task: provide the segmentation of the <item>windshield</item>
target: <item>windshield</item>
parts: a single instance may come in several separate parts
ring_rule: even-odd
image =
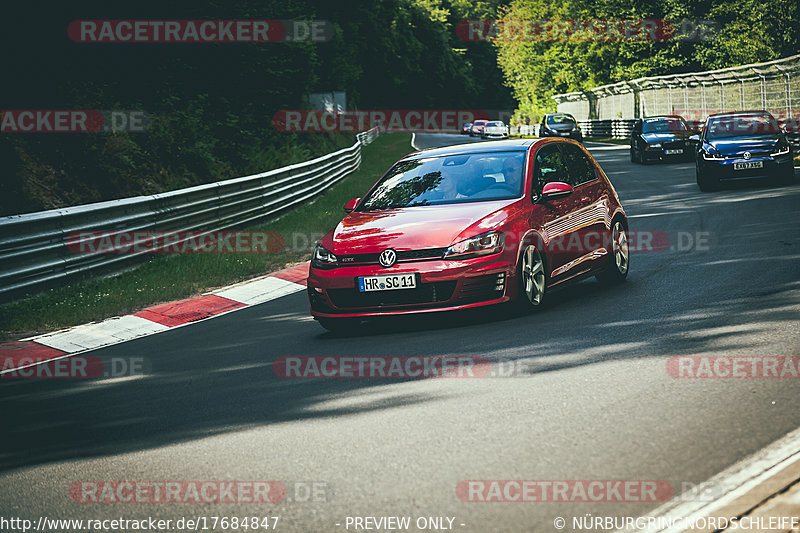
[[[496,122],[490,122],[486,124],[486,127],[502,127],[504,123],[495,121]]]
[[[514,151],[453,155],[400,161],[390,170],[361,203],[358,210],[363,211],[400,208],[427,205],[462,203],[515,198],[522,195],[525,151]]]
[[[738,115],[736,116],[726,116],[715,118],[710,118],[707,127],[706,135],[708,139],[714,139],[738,137],[754,135],[762,135],[775,134],[781,132],[774,118],[770,115]]]
[[[574,118],[570,115],[562,114],[557,114],[555,115],[551,115],[547,117],[546,122],[549,125],[557,125],[574,124],[575,122]]]
[[[676,118],[666,118],[662,119],[643,122],[642,133],[656,133],[679,132],[684,132],[688,131],[688,127],[682,119]]]

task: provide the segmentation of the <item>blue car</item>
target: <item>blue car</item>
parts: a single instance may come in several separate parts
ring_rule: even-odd
[[[696,162],[696,180],[701,191],[710,191],[718,189],[723,182],[744,179],[770,178],[784,185],[793,182],[793,152],[783,130],[779,127],[775,118],[767,111],[747,111],[741,112],[721,113],[709,116],[705,123],[701,135],[697,137],[698,147]]]

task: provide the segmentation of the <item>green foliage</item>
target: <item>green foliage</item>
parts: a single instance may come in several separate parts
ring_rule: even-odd
[[[276,111],[307,108],[308,93],[346,91],[349,109],[481,109],[513,106],[509,91],[503,84],[492,47],[484,43],[461,43],[451,27],[460,18],[488,14],[490,2],[472,4],[463,0],[375,0],[367,3],[355,0],[238,0],[205,2],[144,0],[123,5],[95,0],[86,0],[50,6],[45,17],[34,4],[18,3],[5,37],[18,46],[3,63],[7,81],[3,109],[145,110],[153,119],[146,132],[81,134],[0,134],[0,184],[6,194],[0,195],[0,216],[167,190],[263,171],[315,157],[353,143],[353,134],[295,134],[278,132],[271,124]],[[72,20],[169,19],[251,19],[330,20],[335,34],[329,42],[183,44],[79,43],[69,41],[66,29]]]
[[[555,103],[550,97],[555,94],[584,90],[596,86],[643,77],[727,67],[770,60],[795,54],[800,50],[800,4],[783,0],[567,0],[558,4],[546,0],[515,0],[501,13],[506,20],[643,19],[663,19],[676,22],[684,20],[712,20],[717,26],[709,40],[670,39],[659,41],[635,41],[577,39],[546,41],[496,39],[494,43],[505,79],[520,104],[516,118],[529,117],[535,119],[543,113],[555,109]]]

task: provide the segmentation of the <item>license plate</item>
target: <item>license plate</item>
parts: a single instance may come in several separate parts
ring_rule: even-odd
[[[683,149],[668,149],[666,150],[665,151],[665,155],[683,154]]]
[[[359,292],[367,292],[406,289],[411,289],[416,288],[416,276],[412,273],[410,274],[387,275],[358,277]]]
[[[748,169],[763,168],[763,162],[761,161],[750,162],[734,163],[734,170],[741,170]]]

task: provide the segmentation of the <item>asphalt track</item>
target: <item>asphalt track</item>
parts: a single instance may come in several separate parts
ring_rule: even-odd
[[[466,532],[509,531],[555,531],[553,520],[581,516],[639,516],[660,505],[655,502],[561,502],[493,503],[460,501],[455,488],[464,480],[666,480],[678,491],[703,481],[800,426],[800,379],[675,379],[667,373],[667,360],[674,356],[800,356],[800,239],[797,232],[800,184],[782,187],[744,182],[713,194],[698,191],[691,162],[642,166],[630,164],[626,147],[587,143],[620,194],[632,230],[663,232],[671,237],[666,250],[632,253],[629,280],[619,287],[603,287],[592,278],[556,294],[547,310],[523,316],[502,308],[381,322],[353,337],[327,333],[309,317],[306,296],[302,292],[190,326],[93,351],[90,355],[105,359],[144,357],[152,368],[147,376],[104,380],[4,380],[0,385],[3,426],[0,454],[0,517],[84,519],[279,516],[278,531],[346,531],[347,516],[453,517],[453,529]],[[357,379],[280,379],[271,367],[279,356],[454,356],[484,356],[510,374],[474,379],[383,380]],[[288,487],[287,499],[275,504],[74,503],[68,491],[73,483],[88,480],[138,481],[275,480]],[[416,135],[418,147],[467,141],[460,136]],[[688,245],[700,235],[703,245]]]

